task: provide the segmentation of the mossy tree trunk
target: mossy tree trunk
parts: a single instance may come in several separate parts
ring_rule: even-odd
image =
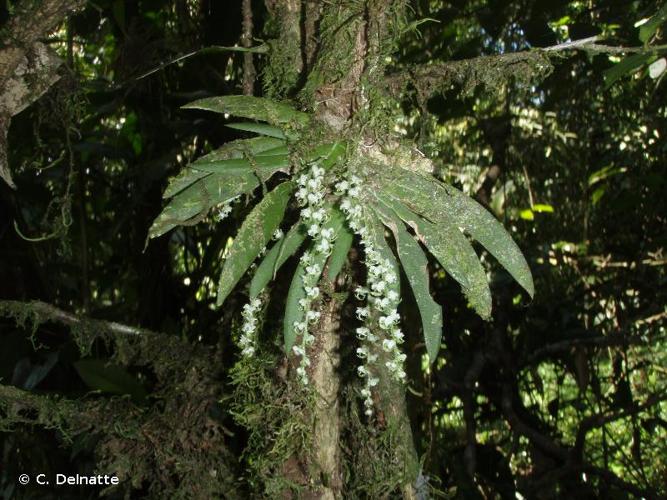
[[[370,130],[367,137],[360,131],[373,129],[366,117],[372,116],[374,101],[368,96],[377,94],[375,86],[383,76],[384,57],[393,43],[403,18],[404,0],[367,0],[320,2],[305,0],[266,0],[269,17],[266,28],[273,39],[268,64],[264,72],[264,88],[271,98],[295,98],[302,107],[313,111],[317,119],[331,132],[359,144],[369,141],[388,130]],[[353,475],[359,472],[354,470],[356,464],[366,459],[392,461],[386,468],[397,472],[394,478],[394,489],[400,489],[405,499],[414,497],[412,485],[417,473],[417,461],[405,405],[405,389],[387,376],[380,386],[378,419],[365,425],[383,427],[391,436],[388,442],[395,449],[381,457],[349,458],[351,451],[344,441],[350,425],[342,411],[344,394],[350,394],[341,379],[341,363],[357,363],[357,358],[341,359],[341,339],[345,337],[345,324],[341,320],[344,304],[340,292],[345,290],[344,283],[338,282],[324,299],[313,352],[311,382],[315,395],[311,419],[311,444],[300,456],[291,458],[290,462],[300,462],[282,468],[288,483],[305,485],[303,497],[333,499],[348,497],[346,472]],[[368,436],[379,438],[383,430],[372,429]]]

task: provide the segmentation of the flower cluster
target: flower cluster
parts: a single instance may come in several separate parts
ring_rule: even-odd
[[[381,252],[376,249],[370,237],[370,231],[364,221],[363,208],[359,201],[361,189],[361,179],[353,175],[348,179],[340,181],[336,186],[337,193],[343,196],[340,207],[347,217],[349,227],[359,236],[366,256],[367,280],[367,287],[358,287],[355,294],[359,300],[366,300],[368,306],[357,308],[357,317],[365,323],[355,331],[362,344],[357,350],[357,355],[362,361],[362,365],[358,367],[358,374],[365,379],[365,386],[362,390],[366,415],[371,416],[373,412],[372,388],[379,383],[377,372],[378,353],[381,352],[386,367],[393,378],[399,381],[404,380],[406,375],[403,366],[406,356],[399,348],[404,339],[403,333],[400,328],[400,317],[397,311],[400,295],[398,291],[399,284],[397,274],[391,262],[382,256]]]
[[[223,220],[231,214],[232,210],[232,204],[236,201],[238,197],[235,197],[225,202],[219,204],[214,208],[215,212],[214,217],[218,222]]]
[[[257,297],[244,305],[242,312],[243,323],[242,326],[242,334],[239,341],[239,344],[242,349],[242,355],[248,357],[252,356],[255,352],[255,346],[258,328],[258,314],[262,305],[261,301]]]
[[[300,357],[300,364],[296,372],[304,385],[308,383],[307,369],[310,365],[307,351],[309,346],[314,342],[314,337],[309,331],[309,327],[317,323],[320,318],[320,312],[313,309],[313,304],[320,295],[319,281],[322,271],[322,263],[331,251],[335,234],[333,229],[325,227],[327,219],[327,212],[324,206],[324,201],[326,190],[323,182],[325,170],[316,164],[311,167],[309,172],[301,175],[297,180],[299,187],[296,193],[297,199],[302,207],[300,214],[307,227],[308,234],[313,240],[313,250],[304,252],[300,261],[305,271],[302,279],[306,297],[300,299],[299,304],[304,313],[303,319],[294,323],[294,328],[301,337],[301,344],[292,346],[293,352]]]

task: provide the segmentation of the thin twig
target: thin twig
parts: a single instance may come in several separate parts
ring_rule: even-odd
[[[243,0],[242,7],[242,11],[243,17],[241,43],[244,48],[250,48],[252,44],[253,21],[252,4],[251,0]],[[256,76],[256,72],[253,61],[253,56],[252,52],[245,52],[243,55],[243,81],[242,86],[244,95],[253,95]]]

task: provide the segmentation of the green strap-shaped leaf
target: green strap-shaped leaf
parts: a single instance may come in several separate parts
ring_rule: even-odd
[[[212,152],[200,158],[181,171],[177,176],[172,178],[163,194],[163,198],[167,199],[172,197],[198,180],[208,175],[208,172],[201,170],[194,170],[190,168],[199,164],[231,159],[232,158],[243,158],[249,155],[265,155],[272,151],[276,151],[271,154],[280,154],[283,152],[281,148],[287,149],[283,140],[270,137],[259,136],[254,138],[231,141]]]
[[[295,323],[303,321],[305,316],[305,312],[299,302],[306,297],[303,281],[305,274],[305,267],[303,263],[299,262],[291,282],[286,301],[285,312],[283,320],[283,340],[285,352],[288,356],[296,340],[298,333],[294,327]],[[318,265],[322,266],[325,260],[323,257],[319,259]]]
[[[267,122],[271,124],[276,124],[295,123],[301,125],[306,125],[309,120],[309,115],[305,113],[298,111],[291,106],[286,104],[259,97],[239,95],[232,96],[223,96],[201,99],[183,106],[184,109],[199,109]]]
[[[346,225],[343,225],[340,229],[333,247],[328,266],[327,279],[332,282],[336,279],[347,259],[347,256],[352,245],[354,236],[352,232],[348,229]]]
[[[270,137],[281,139],[285,139],[286,137],[285,133],[280,128],[270,125],[259,123],[246,122],[244,123],[231,123],[226,125],[227,127],[232,129],[250,132]]]
[[[154,238],[162,235],[171,229],[179,225],[192,224],[195,217],[207,213],[214,206],[220,203],[224,203],[242,194],[252,192],[259,184],[259,180],[253,171],[235,176],[233,182],[229,182],[229,176],[217,174],[211,174],[197,181],[174,196],[153,223],[149,231],[149,238]],[[271,172],[263,179],[264,180],[270,176]]]
[[[289,148],[285,145],[281,145],[270,149],[261,153],[261,156],[277,155],[281,154],[284,155],[288,155],[290,151],[289,152]]]
[[[403,221],[414,229],[417,235],[431,253],[449,274],[453,278],[459,283],[470,304],[482,318],[487,319],[491,315],[492,302],[491,295],[485,272],[479,260],[470,243],[457,227],[452,226],[447,220],[440,220],[437,225],[427,221],[412,212],[403,204],[403,200],[399,200],[378,193],[378,198],[393,210]]]
[[[655,33],[660,26],[667,20],[667,4],[665,4],[645,23],[640,27],[639,32],[639,38],[642,43],[646,44]]]
[[[312,162],[319,160],[318,165],[326,169],[327,169],[334,165],[346,151],[347,144],[339,141],[334,143],[328,143],[317,146],[309,155],[308,160]]]
[[[74,367],[79,375],[88,386],[93,389],[109,393],[118,394],[129,394],[137,402],[141,402],[146,398],[147,392],[141,383],[121,366],[110,364],[106,361],[101,359],[94,359],[93,358],[80,360],[74,363]]]
[[[416,301],[422,321],[424,340],[431,364],[435,361],[440,347],[443,327],[443,320],[442,307],[433,300],[430,293],[428,263],[427,259],[420,245],[405,228],[404,223],[383,210],[381,217],[386,226],[391,230],[395,238],[398,256]]]
[[[276,148],[285,147],[285,141],[274,137],[259,136],[246,139],[240,139],[228,142],[219,148],[198,159],[197,162],[203,162],[224,160],[232,158],[243,158],[249,155],[256,156],[276,153],[269,153]]]
[[[288,232],[285,236],[281,239],[269,250],[254,274],[250,284],[249,294],[251,299],[258,296],[270,281],[274,279],[277,272],[280,268],[298,249],[302,244],[306,237],[305,229],[301,223],[296,223]]]
[[[633,73],[646,63],[656,57],[650,52],[644,52],[642,53],[633,54],[625,57],[613,66],[604,72],[605,88],[608,88],[621,78],[629,74]]]
[[[287,155],[277,154],[279,155],[259,156],[253,157],[251,160],[242,158],[238,159],[230,159],[217,161],[201,162],[196,162],[190,165],[193,169],[209,172],[231,175],[250,172],[274,172],[289,167],[289,159]]]
[[[527,292],[532,297],[534,293],[534,286],[532,274],[523,254],[518,246],[504,227],[487,209],[471,198],[452,186],[441,184],[444,191],[450,196],[443,196],[442,201],[445,208],[451,210],[453,224],[459,226],[475,240],[479,242],[510,274]]]
[[[285,210],[294,186],[292,182],[286,182],[281,184],[263,198],[253,209],[243,222],[224,262],[218,285],[217,305],[220,306],[258,255],[270,240],[273,234],[280,224],[284,216]]]
[[[430,177],[403,169],[388,167],[391,171],[391,176],[384,177],[379,180],[386,191],[402,201],[409,208],[439,226],[447,222],[452,226],[460,228],[486,248],[510,274],[532,297],[534,293],[534,286],[531,271],[521,251],[500,222],[487,210],[474,200],[455,188]]]
[[[167,187],[163,193],[163,199],[167,199],[171,198],[204,177],[205,177],[211,174],[205,171],[195,170],[188,167],[182,169],[177,176],[171,178]]]

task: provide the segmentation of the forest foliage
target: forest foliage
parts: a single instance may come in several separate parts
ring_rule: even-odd
[[[299,380],[306,372],[307,322],[322,294],[340,301],[342,367],[340,396],[345,490],[350,498],[394,498],[408,479],[422,498],[659,498],[667,495],[666,204],[664,73],[667,6],[651,1],[467,1],[412,0],[382,59],[383,74],[368,82],[370,108],[362,128],[341,132],[318,122],[308,104],[334,63],[306,45],[293,51],[269,15],[276,2],[217,2],[210,0],[99,0],[87,3],[39,39],[62,58],[58,81],[41,97],[11,118],[6,151],[13,185],[0,185],[0,439],[3,449],[0,486],[4,498],[88,498],[100,495],[97,489],[21,486],[16,479],[21,473],[115,473],[121,478],[121,487],[102,492],[109,497],[238,498],[299,494],[303,485],[294,481],[294,454],[311,443],[313,397]],[[391,346],[405,371],[406,405],[417,460],[396,458],[402,429],[381,422],[387,410],[357,375],[358,351],[367,290],[353,291],[369,273],[397,274],[395,311],[400,312],[403,343]],[[8,1],[0,10],[5,45],[12,20],[34,7],[34,1]],[[332,16],[318,28],[342,39],[355,20]],[[304,186],[329,186],[326,196],[309,206]],[[368,236],[350,228],[357,202]],[[322,208],[316,239],[309,233],[313,213]],[[243,35],[249,18],[242,5],[251,6],[253,37]],[[378,252],[375,271],[365,237]]]

